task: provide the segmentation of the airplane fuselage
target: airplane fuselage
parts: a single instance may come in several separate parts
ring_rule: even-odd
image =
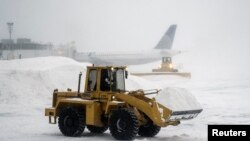
[[[160,60],[163,57],[171,57],[181,52],[172,50],[164,49],[152,49],[150,50],[141,51],[125,52],[111,52],[113,53],[105,52],[95,52],[81,53],[76,56],[76,60],[80,61],[89,62],[93,64],[100,65],[132,65],[143,64],[152,62]]]
[[[180,53],[180,51],[175,51],[171,49],[174,39],[176,29],[177,25],[171,25],[162,37],[161,39],[156,46],[152,49],[143,51],[123,52],[95,52],[77,53],[74,58],[78,61],[88,62],[93,64],[100,65],[135,65],[148,63],[163,59],[161,58],[164,57],[171,57],[175,55]]]

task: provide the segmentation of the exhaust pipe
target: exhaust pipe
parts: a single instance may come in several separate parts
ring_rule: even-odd
[[[82,72],[79,73],[78,88],[78,94],[80,94],[80,90],[81,80]]]

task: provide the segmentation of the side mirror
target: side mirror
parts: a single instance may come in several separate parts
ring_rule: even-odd
[[[125,70],[125,77],[127,80],[128,76],[128,72],[129,71]]]

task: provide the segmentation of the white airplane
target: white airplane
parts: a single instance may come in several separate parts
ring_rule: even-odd
[[[75,56],[76,61],[87,62],[97,65],[135,65],[148,63],[160,60],[164,57],[171,57],[175,55],[180,53],[180,51],[176,51],[172,50],[171,51],[173,43],[177,26],[178,25],[171,25],[163,36],[159,42],[153,49],[140,51],[128,52],[89,52],[77,53]]]

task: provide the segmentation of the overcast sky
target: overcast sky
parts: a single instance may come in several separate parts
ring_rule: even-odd
[[[249,47],[250,29],[250,0],[0,0],[0,39],[8,37],[6,22],[14,22],[13,38],[18,38],[23,37],[30,38],[34,41],[47,43],[48,42],[55,44],[66,43],[74,40],[79,51],[135,50],[139,50],[153,48],[157,43],[169,25],[174,24],[178,25],[176,36],[174,44],[174,48],[188,50],[199,47],[204,47],[217,48],[221,46],[227,46],[243,48]]]

